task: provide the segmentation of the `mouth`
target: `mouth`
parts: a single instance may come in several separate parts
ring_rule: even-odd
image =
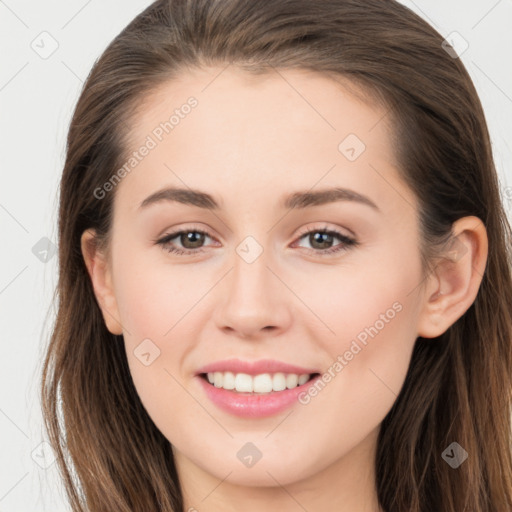
[[[235,372],[214,372],[202,373],[197,375],[212,387],[219,388],[241,395],[265,395],[274,394],[297,388],[306,384],[320,375],[319,373],[302,374],[277,372],[252,375],[244,373],[236,373]]]

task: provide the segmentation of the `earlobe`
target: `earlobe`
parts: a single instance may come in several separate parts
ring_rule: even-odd
[[[479,218],[471,216],[458,219],[452,226],[452,237],[440,256],[434,270],[428,278],[425,289],[424,301],[418,325],[418,336],[426,338],[433,338],[441,335],[462,316],[468,310],[475,300],[484,274],[488,252],[488,241],[485,226]]]
[[[89,229],[83,232],[81,238],[81,249],[85,264],[89,274],[97,301],[100,307],[107,329],[113,334],[119,335],[123,333],[112,281],[111,271],[106,257],[102,252],[98,250],[96,242],[96,235],[94,231]]]

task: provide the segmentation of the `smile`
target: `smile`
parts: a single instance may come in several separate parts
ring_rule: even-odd
[[[264,373],[256,375],[251,375],[244,373],[222,372],[210,372],[202,375],[211,384],[216,387],[240,393],[255,394],[265,394],[283,391],[287,389],[293,389],[306,383],[316,374],[300,374],[290,373],[286,374],[281,372],[273,373]]]

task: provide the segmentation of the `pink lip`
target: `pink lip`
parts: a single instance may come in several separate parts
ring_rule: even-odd
[[[209,399],[222,410],[240,417],[252,418],[270,416],[283,411],[298,401],[298,396],[307,390],[322,375],[318,375],[306,383],[293,389],[286,389],[282,391],[258,394],[254,393],[241,393],[216,387],[209,383],[202,375],[215,372],[224,372],[243,373],[251,375],[280,372],[298,374],[320,374],[317,369],[307,368],[267,359],[253,362],[243,361],[239,359],[231,359],[212,363],[202,367],[196,372],[196,376]]]
[[[243,361],[239,359],[229,359],[212,363],[202,367],[195,373],[197,375],[214,372],[225,372],[229,371],[235,373],[243,373],[251,375],[255,375],[265,373],[275,373],[280,372],[284,373],[307,374],[319,373],[319,370],[315,369],[300,367],[275,360],[265,359],[253,362],[247,361]]]
[[[281,391],[262,394],[240,393],[233,391],[215,387],[204,378],[200,376],[196,376],[209,399],[222,410],[239,417],[252,418],[266,417],[283,411],[298,401],[298,396],[304,392],[322,376],[318,375],[302,385],[292,389],[288,389]]]

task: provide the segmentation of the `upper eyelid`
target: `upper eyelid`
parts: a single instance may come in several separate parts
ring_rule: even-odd
[[[298,234],[299,238],[300,237],[304,236],[313,232],[322,232],[320,231],[329,232],[333,232],[341,236],[352,239],[356,238],[355,234],[347,228],[343,228],[350,232],[350,234],[346,234],[342,232],[342,228],[335,227],[331,227],[325,223],[320,227],[309,227],[301,228]]]

